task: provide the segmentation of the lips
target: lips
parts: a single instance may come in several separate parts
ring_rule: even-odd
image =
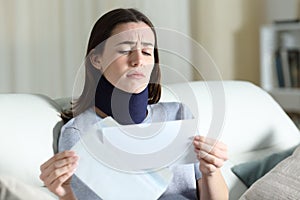
[[[140,79],[145,77],[145,75],[143,73],[135,71],[129,73],[128,72],[127,77],[131,78]]]

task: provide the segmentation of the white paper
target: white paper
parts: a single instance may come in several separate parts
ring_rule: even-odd
[[[77,154],[80,158],[79,165],[75,173],[78,178],[82,181],[100,197],[105,200],[109,200],[122,199],[126,200],[139,199],[152,200],[157,199],[164,193],[172,179],[172,172],[167,168],[162,169],[158,171],[150,173],[146,173],[134,174],[121,172],[114,169],[108,167],[92,157],[90,153],[85,148],[81,141],[75,145],[73,149]]]
[[[88,132],[83,134],[81,139],[72,149],[80,156],[79,165],[75,174],[98,195],[103,199],[147,199],[151,200],[156,199],[164,193],[172,178],[172,172],[167,167],[176,164],[185,164],[197,162],[192,143],[192,139],[196,132],[195,120],[180,120],[160,123],[120,126],[111,118],[107,118],[90,128]]]

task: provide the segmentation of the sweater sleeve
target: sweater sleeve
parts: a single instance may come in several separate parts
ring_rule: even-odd
[[[69,127],[64,129],[63,129],[59,139],[58,146],[59,153],[60,152],[67,150],[70,150],[80,139],[80,131],[77,129],[73,127]]]

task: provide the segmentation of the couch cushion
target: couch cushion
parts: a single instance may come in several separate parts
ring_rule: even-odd
[[[26,184],[23,182],[14,177],[8,176],[0,176],[0,200],[33,200],[31,199],[40,200],[53,200],[58,199],[53,195],[55,194],[50,194],[49,192],[44,190],[45,188],[30,185]]]
[[[53,132],[59,130],[61,126],[60,109],[55,102],[47,97],[41,95],[25,94],[0,94],[0,109],[1,113],[0,118],[1,123],[0,130],[0,162],[0,175],[3,174],[14,176],[26,183],[37,185],[43,185],[39,178],[39,166],[53,155],[52,144]]]
[[[252,185],[244,194],[239,200],[251,200],[262,199],[266,200],[283,199],[300,199],[300,178],[299,180],[300,174],[300,147],[298,147],[291,156],[287,158],[281,162],[268,173]]]
[[[257,160],[240,164],[233,167],[232,166],[232,170],[240,179],[247,187],[249,187],[256,181],[263,176],[280,162],[287,157],[291,155],[296,148],[297,146],[285,150],[277,153],[275,153],[262,159]]]

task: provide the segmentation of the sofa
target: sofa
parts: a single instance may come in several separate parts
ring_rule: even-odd
[[[245,183],[232,171],[233,167],[244,163],[262,160],[271,155],[292,148],[300,142],[300,133],[292,121],[275,100],[266,92],[259,87],[249,82],[243,81],[196,81],[184,83],[168,84],[163,86],[161,101],[181,101],[193,107],[192,113],[199,118],[199,134],[208,134],[219,139],[228,145],[229,158],[221,169],[230,192],[230,200],[239,199],[245,192],[249,190]],[[0,130],[0,199],[56,199],[54,195],[45,188],[39,178],[41,164],[53,155],[54,150],[57,146],[57,138],[63,123],[60,115],[61,111],[69,106],[70,98],[53,99],[41,94],[19,94],[0,94],[0,119],[1,123]],[[15,198],[9,197],[9,195],[16,195]]]

